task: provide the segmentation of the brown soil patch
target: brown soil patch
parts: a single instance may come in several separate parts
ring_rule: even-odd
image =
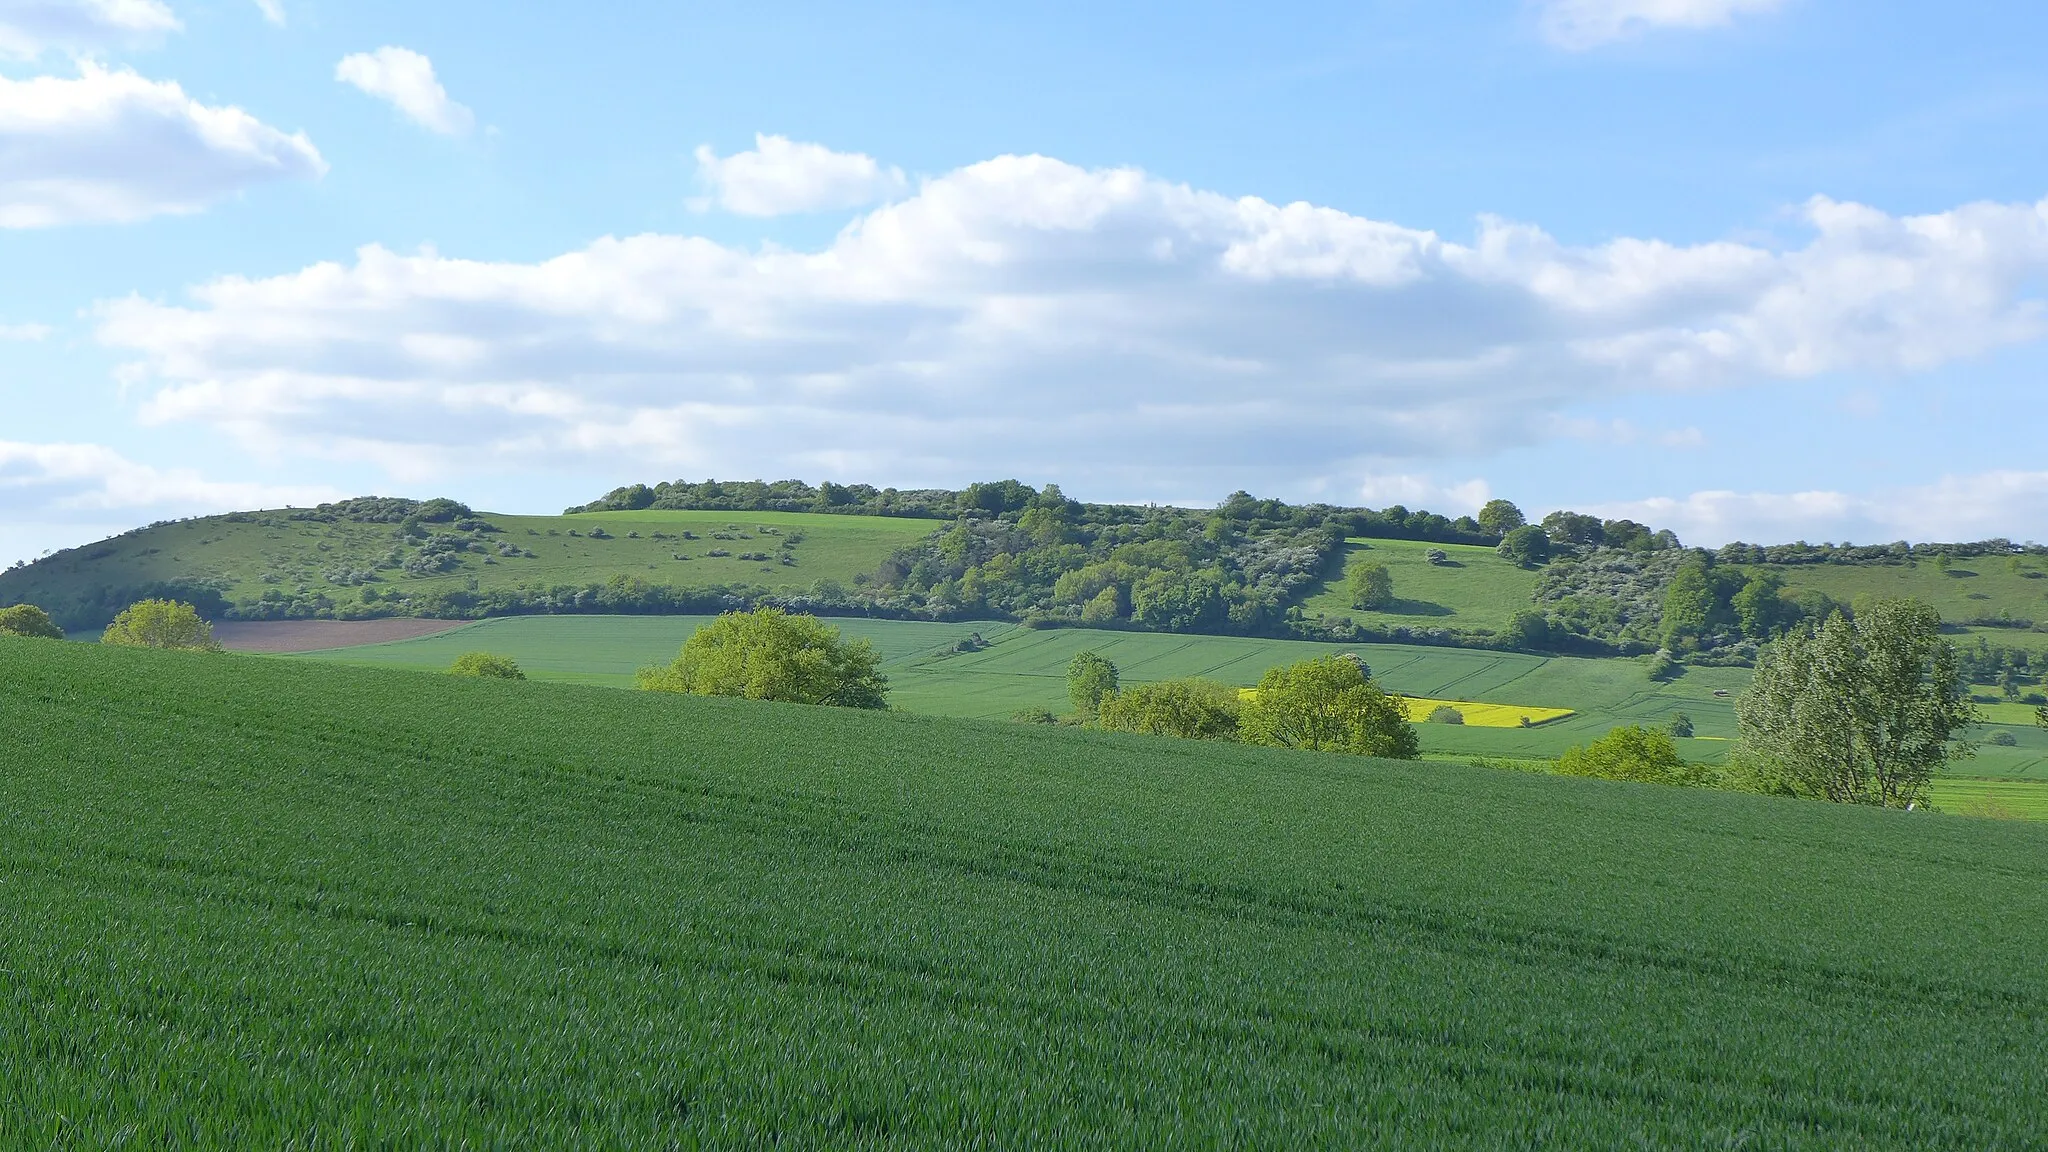
[[[469,622],[404,618],[356,621],[261,621],[216,623],[212,629],[215,637],[227,650],[260,653],[294,653],[390,642],[434,634],[462,626]]]

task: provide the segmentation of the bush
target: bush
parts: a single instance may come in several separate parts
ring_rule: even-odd
[[[2018,741],[2012,733],[2004,731],[1997,731],[1988,738],[1988,743],[2002,747],[2013,747],[2017,745]]]
[[[1351,607],[1362,610],[1379,610],[1390,606],[1394,599],[1394,583],[1392,573],[1383,563],[1365,562],[1353,565],[1347,578]]]
[[[1269,670],[1240,713],[1240,738],[1248,743],[1291,748],[1333,751],[1395,759],[1417,759],[1420,739],[1398,704],[1365,675],[1357,662],[1332,656]]]
[[[1673,715],[1667,723],[1665,729],[1673,738],[1691,738],[1694,734],[1694,726],[1691,718],[1688,713],[1680,712]]]
[[[1439,706],[1432,710],[1427,719],[1431,723],[1454,725],[1463,725],[1465,721],[1464,713],[1452,705],[1445,704]]]
[[[35,605],[24,604],[0,609],[0,635],[11,635],[23,637],[61,640],[65,638],[64,630],[55,624],[49,614]]]
[[[1017,710],[1011,714],[1011,720],[1017,723],[1051,725],[1058,723],[1058,717],[1049,709],[1040,707]]]
[[[1430,549],[1425,552],[1425,558],[1428,563],[1435,566],[1441,566],[1449,563],[1449,555],[1442,549]]]
[[[1238,732],[1241,698],[1239,690],[1212,680],[1192,678],[1139,685],[1103,699],[1098,712],[1101,728],[1183,738],[1235,740]]]
[[[868,640],[845,641],[837,629],[823,624],[816,617],[765,607],[749,612],[728,611],[690,637],[671,666],[641,670],[638,686],[647,690],[871,709],[886,709],[887,678],[879,671],[880,658]]]
[[[1066,676],[1069,696],[1077,713],[1085,720],[1095,719],[1103,703],[1117,693],[1119,685],[1119,672],[1114,664],[1092,651],[1083,651],[1075,655],[1068,664]]]
[[[1557,772],[1562,775],[1679,785],[1704,783],[1704,771],[1683,762],[1670,733],[1632,725],[1615,729],[1593,743],[1568,749],[1558,762]]]
[[[1523,525],[1514,528],[1508,532],[1497,547],[1498,554],[1516,564],[1525,567],[1535,567],[1546,563],[1551,555],[1551,541],[1541,528],[1531,525]]]
[[[152,599],[139,602],[122,611],[104,631],[100,642],[105,644],[166,649],[219,651],[221,646],[214,640],[210,626],[192,605],[177,601]]]
[[[455,675],[512,680],[524,680],[528,678],[512,658],[479,651],[466,653],[458,657],[448,671]]]

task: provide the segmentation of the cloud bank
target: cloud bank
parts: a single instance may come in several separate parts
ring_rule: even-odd
[[[1703,29],[1728,25],[1740,16],[1767,13],[1782,7],[1786,0],[1543,0],[1539,19],[1545,36],[1556,46],[1575,51],[1591,49],[1656,28]]]
[[[87,63],[74,78],[45,76],[17,82],[0,75],[0,228],[28,228],[87,223],[125,223],[162,215],[190,213],[250,187],[278,180],[319,178],[327,164],[304,134],[287,134],[234,107],[210,107],[191,98],[174,82],[153,82],[128,71],[112,71]]]
[[[414,123],[439,134],[453,136],[465,135],[475,127],[472,110],[452,100],[436,76],[432,63],[427,56],[402,47],[384,46],[372,52],[352,54],[342,59],[336,67],[335,80],[354,86],[365,93],[389,103]]]
[[[0,441],[0,511],[11,518],[26,513],[86,513],[135,510],[190,514],[292,504],[309,505],[337,498],[332,489],[321,486],[290,486],[212,481],[190,468],[165,469],[135,462],[106,446],[78,443],[32,443]]]
[[[883,166],[865,154],[836,152],[815,143],[793,142],[783,136],[756,134],[756,149],[720,158],[708,144],[695,149],[699,180],[709,193],[697,206],[707,208],[714,204],[735,214],[762,217],[855,208],[899,195],[908,185],[902,170]]]
[[[1823,490],[1788,493],[1705,491],[1681,498],[1658,498],[1602,505],[1588,510],[1610,517],[1624,517],[1675,530],[1689,545],[1717,546],[1740,538],[1752,543],[1776,543],[1801,538],[1814,542],[1965,541],[2011,535],[2016,524],[2040,523],[2042,494],[2048,491],[2048,471],[2002,470],[1947,476],[1931,484],[1896,487],[1865,494]]]

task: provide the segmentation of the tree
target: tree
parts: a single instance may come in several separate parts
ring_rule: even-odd
[[[451,674],[471,677],[516,680],[524,680],[528,678],[512,658],[479,651],[466,653],[458,657],[448,670]]]
[[[1547,515],[1540,524],[1552,542],[1559,544],[1586,545],[1598,545],[1604,541],[1604,530],[1603,521],[1595,516],[1560,510]]]
[[[1357,609],[1377,611],[1389,607],[1394,601],[1394,588],[1393,575],[1385,564],[1374,562],[1354,563],[1350,569],[1347,582],[1351,605]]]
[[[23,637],[63,640],[66,634],[44,610],[34,605],[22,604],[0,610],[0,635],[11,635]]]
[[[1078,713],[1085,719],[1091,721],[1097,717],[1104,701],[1117,693],[1119,686],[1119,672],[1114,664],[1093,651],[1078,652],[1070,661],[1067,668],[1067,683],[1070,699]]]
[[[1746,583],[1734,594],[1731,603],[1737,624],[1744,636],[1754,640],[1768,639],[1796,619],[1798,609],[1782,596],[1783,580],[1777,574],[1761,570],[1751,574]]]
[[[1187,738],[1233,740],[1237,738],[1241,705],[1240,690],[1212,680],[1192,678],[1137,685],[1104,698],[1099,708],[1099,725],[1105,729]]]
[[[1535,526],[1524,525],[1508,531],[1497,548],[1498,554],[1514,563],[1523,567],[1537,567],[1547,562],[1551,555],[1550,540],[1543,530]]]
[[[1694,736],[1694,726],[1691,717],[1686,712],[1680,712],[1673,715],[1666,725],[1666,731],[1672,736],[1678,738],[1690,738]]]
[[[1243,707],[1239,722],[1240,738],[1247,743],[1281,747],[1342,752],[1395,759],[1416,759],[1419,755],[1419,737],[1399,704],[1365,676],[1357,663],[1338,657],[1326,657],[1269,670]]]
[[[650,690],[870,709],[886,709],[887,679],[879,670],[880,658],[868,640],[844,641],[838,629],[825,625],[815,617],[766,607],[750,612],[726,612],[690,637],[671,666],[642,670],[638,686]]]
[[[1540,650],[1548,647],[1551,641],[1551,628],[1548,619],[1540,613],[1532,611],[1521,611],[1514,615],[1507,626],[1499,633],[1498,638],[1504,647],[1520,650]]]
[[[169,649],[219,651],[221,646],[213,637],[211,627],[190,604],[169,600],[153,599],[139,602],[122,611],[107,627],[101,638],[102,644]]]
[[[1912,600],[1874,600],[1852,620],[1837,612],[1817,629],[1809,626],[1791,633],[1760,656],[1752,684],[1737,700],[1741,755],[1799,794],[1841,802],[1903,807],[1923,800],[1932,774],[1952,758],[1970,754],[1971,745],[1960,736],[1978,716],[1967,696],[1956,649],[1940,637],[1940,616],[1932,607]]]
[[[1491,536],[1503,537],[1510,531],[1524,526],[1527,522],[1525,516],[1515,504],[1505,499],[1494,499],[1487,502],[1478,513],[1477,521],[1483,533]]]
[[[1683,762],[1670,733],[1631,725],[1613,729],[1605,736],[1589,744],[1568,749],[1559,760],[1556,771],[1561,775],[1679,785],[1696,784],[1704,778],[1702,771]]]

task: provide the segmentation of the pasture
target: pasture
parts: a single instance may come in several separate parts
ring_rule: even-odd
[[[1975,1148],[2023,1146],[2048,1127],[2048,829],[2031,825],[1037,727],[430,676],[276,658],[160,653],[0,639],[0,718],[11,756],[0,776],[0,1142],[17,1146],[1016,1146],[1533,1146]]]
[[[1957,560],[1945,571],[1927,560],[1905,565],[1764,565],[1784,578],[1788,591],[1818,590],[1843,603],[1854,603],[1858,598],[1911,597],[1933,605],[1957,630],[1957,642],[1972,642],[1980,634],[1991,644],[2040,652],[2048,651],[2048,632],[2025,627],[1970,626],[1968,622],[2005,613],[2016,619],[2048,625],[2048,559],[2032,556],[1966,558]]]
[[[1334,565],[1331,575],[1301,602],[1305,611],[1311,616],[1350,617],[1364,626],[1385,629],[1400,627],[1442,627],[1500,629],[1518,612],[1531,610],[1540,572],[1521,568],[1501,558],[1493,548],[1397,540],[1354,538],[1346,541],[1342,565]],[[1352,564],[1383,563],[1393,575],[1396,602],[1386,611],[1368,611],[1352,608],[1343,575]],[[1425,557],[1430,550],[1443,550],[1450,562],[1432,566]]]

